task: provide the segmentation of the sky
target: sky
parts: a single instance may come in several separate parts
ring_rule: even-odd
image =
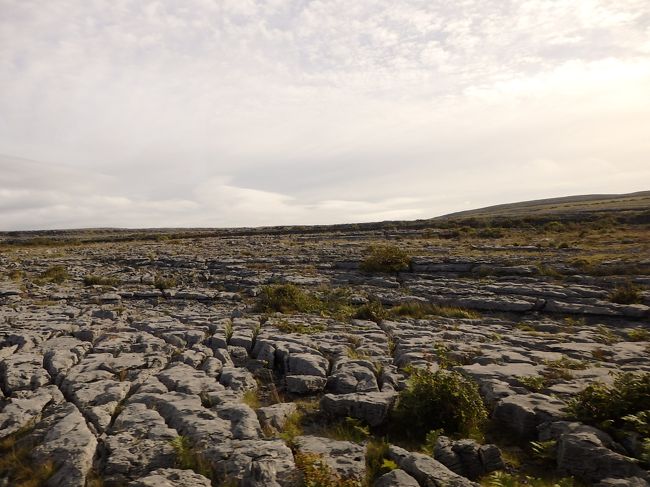
[[[106,227],[217,227],[336,223],[425,218],[494,204],[576,194],[621,193],[650,189],[650,2],[644,0],[285,0],[0,0],[0,230]]]

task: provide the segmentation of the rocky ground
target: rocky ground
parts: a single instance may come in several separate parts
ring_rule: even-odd
[[[595,232],[589,235],[507,231],[503,238],[463,231],[382,230],[288,235],[220,236],[74,245],[4,246],[0,261],[0,385],[0,485],[98,486],[307,485],[445,486],[497,485],[502,471],[518,477],[572,477],[588,486],[645,486],[649,479],[641,435],[586,426],[567,415],[567,403],[591,383],[612,384],[620,372],[650,373],[650,306],[647,226],[616,235]],[[391,413],[414,368],[457,370],[477,383],[491,419],[482,439],[440,435],[429,449],[403,441],[390,431]],[[335,294],[336,303],[313,310],[277,312],[259,306],[266,285],[292,284],[324,304]],[[372,243],[396,245],[412,257],[409,268],[395,274],[360,270]],[[381,472],[370,471],[367,451],[378,438],[387,438]],[[635,303],[615,303],[614,291],[635,287]],[[310,481],[314,468],[329,480]]]

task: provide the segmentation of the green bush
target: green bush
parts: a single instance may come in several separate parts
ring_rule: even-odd
[[[598,425],[607,429],[619,428],[632,430],[649,437],[650,430],[646,430],[648,417],[646,412],[650,410],[650,373],[634,373],[628,372],[619,374],[611,386],[598,383],[590,385],[578,394],[569,404],[568,410],[571,415],[582,422]]]
[[[395,273],[409,269],[411,258],[404,250],[394,245],[383,245],[381,246],[371,246],[369,249],[369,254],[362,262],[360,266],[360,270],[370,273],[378,272],[383,273]]]
[[[425,441],[427,433],[433,430],[442,429],[445,435],[479,436],[488,414],[479,392],[477,383],[455,371],[441,370],[434,372],[417,369],[411,375],[407,388],[400,393],[397,405],[393,413],[395,427],[398,435],[421,442]]]

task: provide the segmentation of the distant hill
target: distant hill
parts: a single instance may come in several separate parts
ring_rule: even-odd
[[[473,226],[498,225],[509,226],[541,224],[554,220],[582,222],[595,221],[604,218],[632,224],[650,224],[650,190],[627,194],[585,195],[563,197],[504,204],[453,213],[434,218],[405,221],[386,221],[351,224],[281,226],[241,228],[161,228],[139,229],[100,228],[57,230],[0,231],[0,245],[56,245],[101,242],[120,242],[182,238],[226,237],[260,235],[314,234],[344,232],[361,232],[394,233],[436,228],[446,228],[468,225]]]
[[[650,211],[650,191],[643,191],[626,194],[606,194],[582,195],[552,198],[496,205],[483,208],[452,213],[431,219],[431,221],[450,220],[473,218],[541,218],[574,219],[583,216],[595,217],[615,213],[636,213]]]

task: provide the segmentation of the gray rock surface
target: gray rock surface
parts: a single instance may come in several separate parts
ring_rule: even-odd
[[[298,436],[295,441],[297,449],[301,452],[318,455],[322,457],[325,462],[332,470],[336,474],[342,478],[347,479],[363,479],[365,474],[365,447],[348,441],[340,441],[314,436]]]

